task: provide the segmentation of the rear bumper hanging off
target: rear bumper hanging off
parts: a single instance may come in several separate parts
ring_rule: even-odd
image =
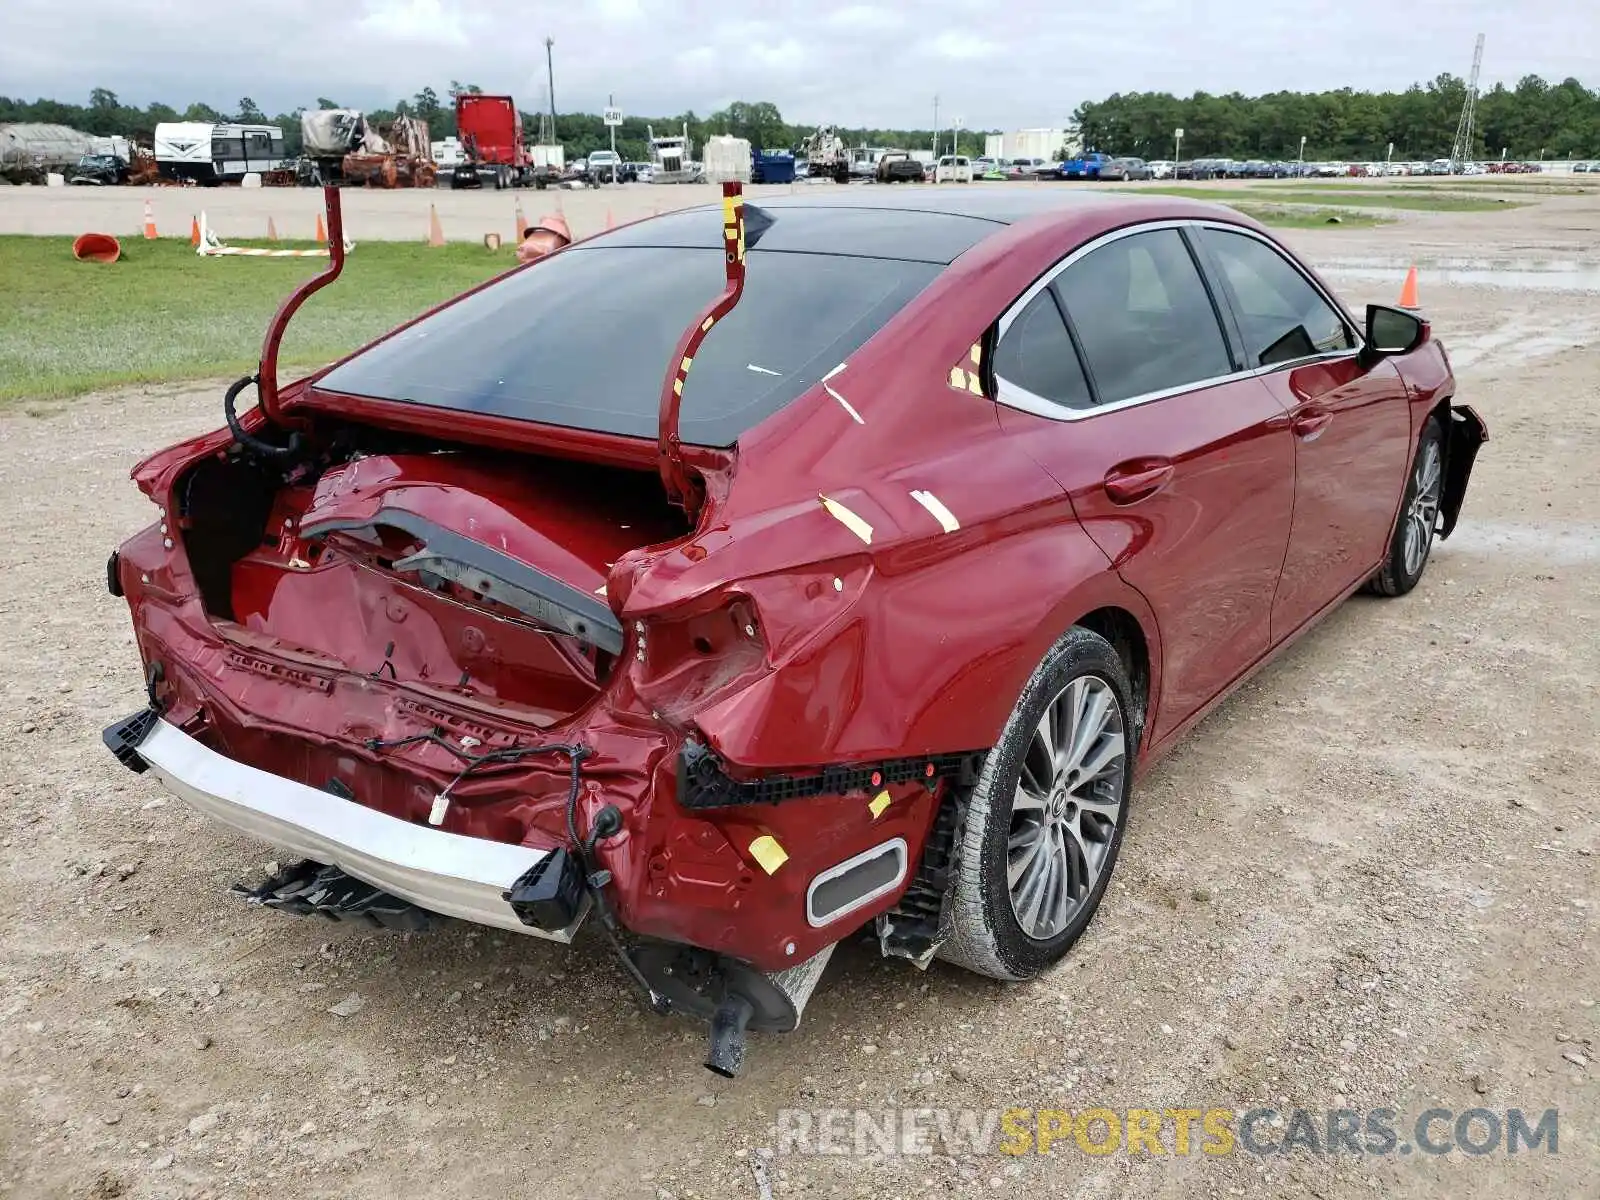
[[[551,851],[458,835],[406,822],[327,792],[243,764],[210,749],[152,713],[142,713],[107,730],[106,741],[133,770],[147,769],[174,793],[220,822],[316,862],[336,866],[351,876],[428,911],[561,942],[569,942],[586,915],[585,906],[567,928],[547,931],[524,924],[505,898],[506,891]]]

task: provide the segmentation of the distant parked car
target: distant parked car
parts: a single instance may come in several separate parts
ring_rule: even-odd
[[[623,164],[617,152],[607,150],[597,150],[587,155],[587,175],[590,181],[596,183],[615,183],[622,182],[622,172]]]
[[[974,177],[971,162],[966,156],[954,155],[946,155],[939,158],[934,174],[934,183],[950,182],[971,183]]]
[[[1144,159],[1136,157],[1118,157],[1102,168],[1100,179],[1121,181],[1146,180],[1152,179],[1152,173]]]
[[[1067,179],[1078,179],[1095,180],[1103,178],[1105,170],[1113,161],[1110,155],[1098,152],[1089,152],[1075,158],[1069,159],[1061,164],[1061,177]]]
[[[911,182],[924,182],[923,165],[912,158],[909,153],[902,151],[888,151],[879,158],[875,178],[878,183]]]
[[[1150,170],[1152,179],[1169,179],[1173,177],[1175,165],[1171,160],[1152,160],[1147,163]]]
[[[66,181],[71,185],[103,186],[125,184],[129,179],[129,166],[128,162],[117,155],[82,155]]]

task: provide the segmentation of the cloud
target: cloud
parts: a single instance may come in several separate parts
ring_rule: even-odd
[[[373,39],[434,45],[464,46],[468,44],[468,33],[461,14],[455,5],[447,5],[440,0],[379,0],[368,4],[368,11],[358,24],[363,36]]]
[[[1389,0],[1299,0],[1292,12],[1261,8],[1260,0],[1207,0],[1181,7],[1164,0],[1122,0],[1111,6],[1054,0],[920,0],[772,0],[730,6],[726,0],[586,0],[562,5],[515,0],[370,0],[345,6],[318,0],[168,0],[158,5],[128,5],[125,0],[5,0],[0,37],[0,89],[9,95],[85,102],[92,87],[108,87],[128,103],[203,101],[230,112],[246,94],[270,112],[284,112],[326,96],[348,105],[384,108],[428,85],[442,95],[452,78],[515,95],[525,111],[541,107],[545,92],[543,39],[553,37],[556,99],[562,111],[599,111],[610,93],[630,115],[707,114],[731,98],[773,102],[790,122],[876,127],[927,127],[937,93],[942,118],[959,113],[967,129],[1056,126],[1084,100],[1137,90],[1261,93],[1284,89],[1393,88],[1469,69],[1474,35],[1486,32],[1485,84],[1533,73],[1600,86],[1600,6],[1563,0],[1413,0],[1401,22]]]
[[[928,52],[936,58],[958,61],[974,61],[993,57],[1001,53],[1002,48],[999,43],[977,34],[948,31],[940,34],[924,43]]]

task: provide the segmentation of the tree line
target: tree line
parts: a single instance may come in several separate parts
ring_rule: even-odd
[[[95,135],[123,134],[144,145],[151,144],[156,124],[181,121],[274,124],[284,129],[286,152],[297,156],[301,149],[301,109],[269,116],[249,97],[242,98],[228,113],[201,102],[182,108],[155,102],[144,108],[126,105],[109,89],[95,88],[86,106],[47,99],[28,101],[0,96],[0,123],[35,122],[67,125]],[[727,134],[748,139],[754,148],[794,149],[816,126],[788,124],[774,103],[739,101],[702,118],[692,111],[660,117],[627,116],[616,132],[616,148],[624,161],[648,161],[650,128],[658,136],[677,133],[686,125],[698,151],[712,135]],[[455,96],[485,90],[476,84],[453,81],[443,96],[428,86],[389,107],[363,110],[369,124],[382,128],[402,113],[425,121],[433,141],[456,135]],[[555,135],[570,160],[611,145],[611,134],[600,113],[573,112],[555,115]],[[932,148],[933,131],[859,128],[838,130],[845,143],[902,148]],[[539,137],[541,112],[520,102],[528,142]],[[962,131],[963,149],[970,153],[981,153],[982,132]],[[343,108],[336,98],[318,97],[314,108]],[[941,134],[947,147],[952,133],[947,129]]]
[[[1156,158],[1172,156],[1174,129],[1183,128],[1182,155],[1277,159],[1299,158],[1303,136],[1306,160],[1384,160],[1392,141],[1396,160],[1428,160],[1449,154],[1468,85],[1457,76],[1446,74],[1396,93],[1339,90],[1316,93],[1279,92],[1255,97],[1197,92],[1185,99],[1165,93],[1120,93],[1078,106],[1071,131],[1086,149]],[[1600,158],[1600,95],[1571,78],[1553,85],[1531,74],[1510,88],[1498,83],[1477,98],[1473,157],[1520,159]],[[229,113],[198,102],[181,109],[159,102],[143,108],[123,104],[112,90],[95,88],[86,106],[47,99],[28,101],[0,96],[0,123],[23,121],[65,124],[93,134],[123,134],[149,145],[157,123],[185,120],[276,124],[284,129],[287,152],[299,154],[301,109],[269,117],[247,96]],[[616,131],[616,149],[626,161],[649,159],[647,127],[659,135],[687,129],[698,149],[715,133],[744,137],[756,148],[795,148],[816,126],[787,123],[775,103],[739,101],[702,118],[693,112],[650,118],[629,115]],[[454,81],[442,96],[429,86],[387,108],[367,110],[368,121],[381,127],[403,113],[426,121],[435,141],[455,134],[454,98],[461,93],[483,91],[477,84]],[[556,113],[555,136],[572,159],[612,144],[600,113]],[[924,129],[840,128],[846,144],[932,149],[934,132]],[[526,135],[531,143],[539,134],[541,113],[522,104]],[[983,131],[963,131],[962,150],[981,153]],[[335,98],[318,97],[316,108],[342,107]],[[942,149],[949,149],[950,130],[944,130]]]
[[[1085,149],[1153,158],[1172,158],[1175,129],[1183,128],[1182,157],[1226,156],[1243,159],[1294,160],[1300,155],[1303,136],[1305,160],[1384,161],[1391,141],[1396,161],[1430,160],[1450,154],[1467,91],[1467,81],[1448,73],[1398,92],[1364,92],[1342,89],[1317,93],[1281,92],[1252,97],[1236,93],[1217,95],[1199,92],[1183,99],[1166,93],[1121,93],[1080,105],[1073,117]],[[1590,91],[1573,77],[1553,85],[1531,74],[1509,88],[1500,83],[1479,94],[1475,107],[1474,140],[1468,158],[1528,160],[1600,157],[1600,91]]]

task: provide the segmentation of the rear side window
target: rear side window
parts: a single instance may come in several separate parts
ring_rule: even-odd
[[[995,372],[997,377],[1052,402],[1075,409],[1091,407],[1093,400],[1077,353],[1051,291],[1047,288],[1040,291],[1012,322],[995,350]]]
[[[643,438],[655,439],[660,394],[678,338],[706,304],[723,290],[726,274],[720,249],[603,245],[567,249],[529,269],[513,272],[353,357],[318,381],[322,390]],[[761,250],[750,253],[745,292],[735,310],[712,330],[695,356],[682,399],[680,429],[684,442],[723,447],[803,393],[874,334],[944,269],[933,263]]]
[[[1190,253],[1177,229],[1161,229],[1118,238],[1096,249],[1060,273],[1053,284],[1076,331],[1103,404],[1227,375],[1234,370],[1217,316]]]
[[[1355,342],[1345,321],[1306,278],[1269,245],[1247,235],[1208,228],[1203,231],[1203,242],[1220,267],[1245,343],[1247,358],[1252,365],[1265,366],[1319,354],[1351,349]]]

